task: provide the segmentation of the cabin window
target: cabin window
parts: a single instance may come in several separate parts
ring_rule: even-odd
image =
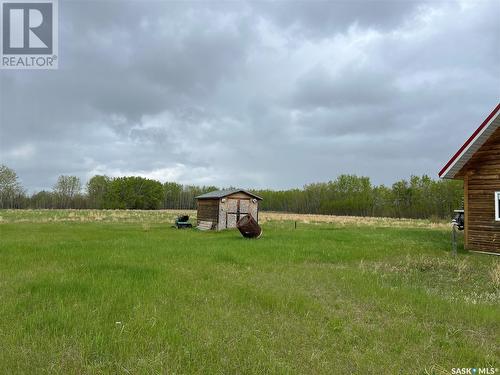
[[[500,221],[500,192],[495,192],[495,219],[496,221]]]

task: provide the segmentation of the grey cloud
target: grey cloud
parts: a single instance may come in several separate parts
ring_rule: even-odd
[[[318,37],[332,36],[339,32],[345,32],[350,26],[357,25],[364,28],[370,28],[382,30],[389,30],[398,26],[416,14],[428,2],[418,1],[361,1],[357,0],[351,1],[285,1],[257,2],[253,3],[262,15],[273,22],[279,27],[292,29],[296,32],[303,34],[307,37]]]
[[[175,179],[183,183],[202,183],[229,186],[286,188],[331,179],[340,173],[368,174],[376,183],[388,183],[416,172],[433,175],[500,98],[500,49],[499,2],[470,2],[465,10],[456,2],[273,2],[196,2],[118,1],[61,2],[60,70],[54,72],[0,71],[0,161],[16,169],[29,190],[51,188],[59,174],[75,174],[85,179],[92,173],[124,174],[135,173],[165,180]]]
[[[397,89],[393,85],[391,78],[388,73],[381,71],[377,71],[369,67],[356,67],[350,66],[346,69],[343,69],[337,73],[337,77],[332,77],[331,73],[324,67],[315,67],[297,80],[296,91],[293,96],[293,105],[296,107],[306,107],[341,108],[347,106],[356,107],[366,105],[370,105],[374,106],[386,103],[397,93]]]

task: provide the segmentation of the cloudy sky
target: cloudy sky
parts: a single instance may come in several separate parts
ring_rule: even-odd
[[[59,71],[0,71],[0,162],[14,168],[29,191],[52,187],[59,174],[77,175],[85,181],[94,174],[121,175],[140,175],[164,181],[223,186],[287,188],[333,179],[342,172],[370,176],[373,182],[389,184],[400,178],[426,173],[436,178],[438,170],[500,101],[500,1],[394,1],[264,2],[76,1],[60,0]]]

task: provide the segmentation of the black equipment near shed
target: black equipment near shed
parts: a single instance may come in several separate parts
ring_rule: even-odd
[[[192,228],[192,224],[190,223],[189,222],[189,216],[187,215],[182,215],[177,218],[175,222],[175,227],[176,225],[177,229],[183,229]]]
[[[464,224],[464,210],[454,210],[455,215],[453,221],[453,223],[455,223],[457,227],[460,231],[464,230],[465,225]]]

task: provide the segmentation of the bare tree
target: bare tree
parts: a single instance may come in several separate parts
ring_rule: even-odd
[[[70,208],[72,200],[80,193],[82,187],[81,182],[79,178],[75,176],[61,175],[53,189],[53,190],[56,195],[59,202],[61,208]]]

